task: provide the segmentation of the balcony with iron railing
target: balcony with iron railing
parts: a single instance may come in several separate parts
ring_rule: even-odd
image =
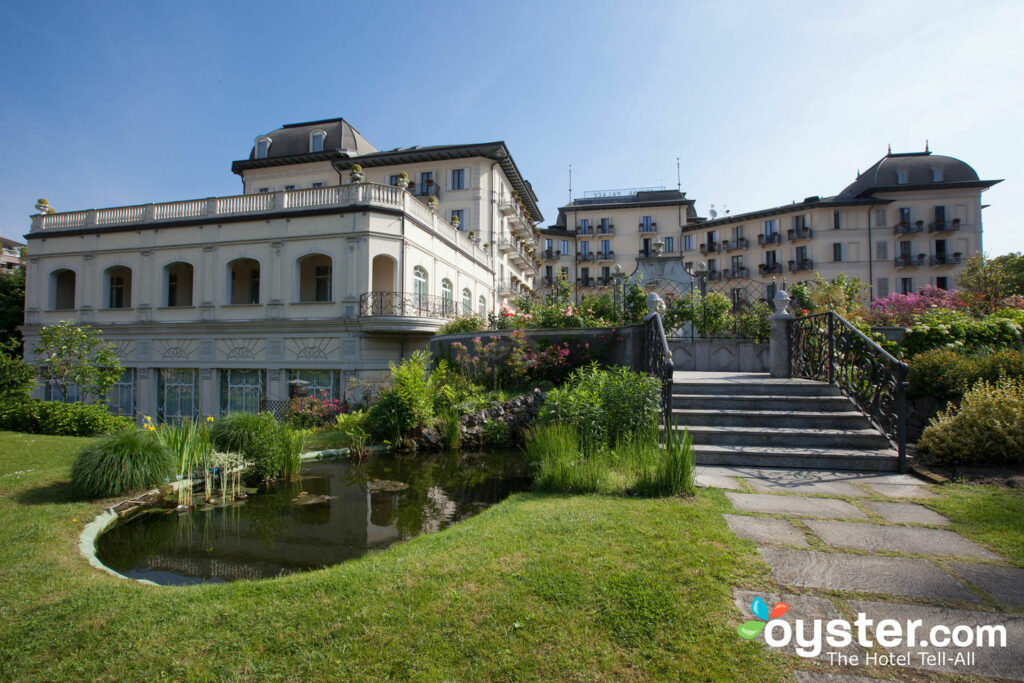
[[[709,281],[721,281],[723,278],[723,271],[713,270],[708,271],[706,276]]]
[[[716,253],[720,252],[721,248],[720,244],[715,242],[709,243],[703,243],[699,245],[699,250],[701,254]]]
[[[645,225],[643,222],[639,222],[639,233],[657,233],[657,223],[652,221],[649,225]]]
[[[458,318],[460,306],[451,298],[407,292],[376,291],[361,294],[359,313],[360,317],[432,318],[441,320]]]
[[[923,266],[926,264],[926,255],[922,254],[915,256],[900,256],[895,259],[895,267],[899,268]]]
[[[767,274],[777,274],[782,272],[782,265],[778,262],[773,263],[767,263],[759,264],[758,270],[760,274],[764,275]]]
[[[576,253],[576,263],[587,262],[591,262],[596,261],[596,254],[592,252],[586,253]]]
[[[595,234],[595,227],[591,225],[589,226],[577,225],[575,229],[576,233],[580,235],[591,235]]]
[[[742,237],[731,240],[726,239],[721,242],[724,251],[728,252],[740,249],[745,249],[749,246],[747,238]]]
[[[928,225],[928,232],[932,233],[955,232],[960,230],[960,223],[959,219],[954,219],[952,222],[938,221],[933,222]]]
[[[808,271],[813,270],[813,259],[801,259],[799,260],[792,260],[788,262],[788,271],[793,272]]]
[[[932,266],[955,265],[962,263],[962,258],[960,253],[956,253],[952,255],[946,254],[937,254],[931,257],[930,262]]]
[[[781,233],[773,233],[769,234],[758,234],[758,244],[762,246],[773,244],[777,245],[782,243]]]
[[[726,279],[734,279],[749,278],[749,270],[746,266],[724,270]]]
[[[811,239],[813,231],[808,227],[803,227],[801,228],[792,228],[787,231],[787,236],[790,241],[797,241]]]
[[[546,249],[541,252],[541,256],[542,260],[556,260],[560,258],[561,254],[561,250]]]
[[[607,226],[597,225],[597,234],[614,234],[614,224],[608,224]]]
[[[614,256],[615,252],[612,250],[606,251],[600,251],[596,252],[596,257],[598,261],[605,261],[614,260]]]
[[[917,223],[913,224],[906,222],[897,223],[893,228],[895,234],[911,234],[923,232],[924,226],[923,221],[918,221]]]

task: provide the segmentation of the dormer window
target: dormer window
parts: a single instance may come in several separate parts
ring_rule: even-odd
[[[904,169],[900,169],[896,171],[896,179],[898,185],[902,185],[907,184],[907,171]]]
[[[268,137],[261,137],[256,139],[255,148],[255,159],[266,159],[268,156],[271,139]]]
[[[943,182],[943,172],[941,168],[931,168],[932,176],[932,182]]]
[[[325,131],[321,130],[315,130],[310,133],[310,153],[323,152],[324,150],[324,146],[327,135]]]

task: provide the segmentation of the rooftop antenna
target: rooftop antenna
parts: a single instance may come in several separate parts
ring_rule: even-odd
[[[888,146],[888,150],[887,155],[891,155],[892,154],[891,147],[891,142]]]
[[[677,189],[681,192],[681,184],[680,165],[680,161],[679,157],[676,158],[677,166]]]
[[[930,140],[926,139],[925,153],[930,153],[929,146],[929,141]]]
[[[714,204],[711,204],[709,211],[709,215],[712,220],[713,220],[717,217],[718,213],[716,209],[714,208]]]
[[[569,168],[569,203],[572,204],[572,194],[573,190],[572,183],[572,166],[570,163]]]

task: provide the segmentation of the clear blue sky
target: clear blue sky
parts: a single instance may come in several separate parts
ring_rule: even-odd
[[[417,2],[334,2],[321,3],[209,2],[131,2],[5,3],[0,9],[0,51],[2,55],[0,233],[15,238],[27,232],[36,197],[46,196],[58,211],[239,193],[242,187],[229,162],[247,157],[254,138],[284,123],[344,116],[379,148],[504,140],[539,195],[547,223],[567,199],[567,168],[573,164],[576,190],[676,184],[675,158],[681,157],[683,187],[704,216],[712,202],[736,213],[838,192],[885,152],[921,150],[927,137],[934,152],[963,158],[985,178],[1007,179],[985,194],[985,249],[992,255],[1023,249],[1024,138],[1019,131],[1024,109],[1024,2],[797,2]]]

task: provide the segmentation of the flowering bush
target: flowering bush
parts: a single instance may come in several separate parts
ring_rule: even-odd
[[[1010,319],[992,317],[977,319],[964,312],[939,309],[919,316],[914,323],[907,331],[905,339],[901,346],[902,352],[909,357],[928,350],[945,347],[966,351],[971,351],[986,347],[994,349],[1018,347],[1022,344],[1022,326]]]
[[[309,397],[298,397],[290,399],[287,420],[290,425],[296,428],[310,428],[321,427],[335,422],[339,414],[348,413],[348,407],[342,400],[329,398],[326,391],[321,391],[319,396]]]
[[[917,317],[925,313],[940,311],[969,311],[969,301],[961,292],[944,290],[936,287],[928,286],[920,293],[910,293],[906,294],[892,293],[886,297],[873,301],[870,310],[865,317],[870,324],[877,326],[911,326]]]

